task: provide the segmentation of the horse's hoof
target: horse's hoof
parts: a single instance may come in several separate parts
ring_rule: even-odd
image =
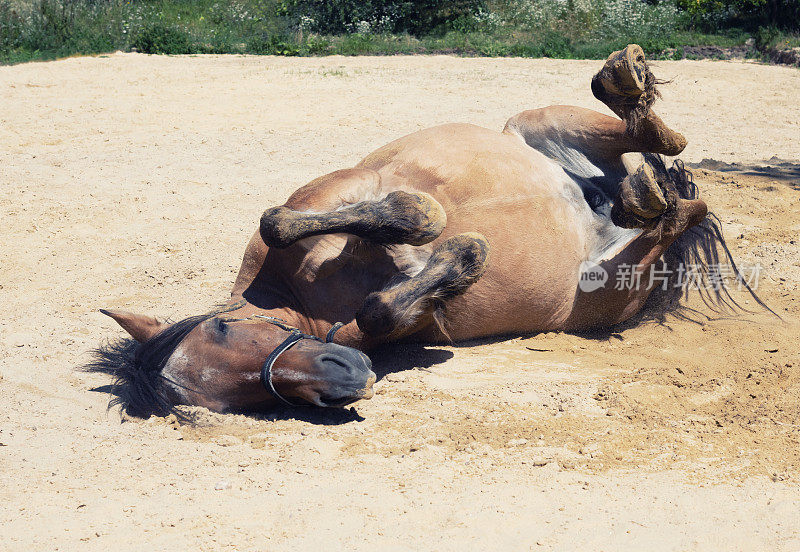
[[[611,213],[613,222],[618,226],[629,228],[642,228],[651,225],[654,220],[666,211],[668,204],[663,191],[657,181],[653,170],[648,164],[644,164],[634,173],[629,175],[622,181]]]
[[[647,67],[644,53],[641,47],[635,44],[630,44],[625,49],[611,53],[604,66],[593,79],[601,86],[605,93],[605,98],[597,98],[604,102],[611,96],[633,97],[638,98],[646,91],[646,82]]]

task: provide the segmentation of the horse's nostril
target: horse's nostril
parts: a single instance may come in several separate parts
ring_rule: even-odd
[[[337,369],[347,369],[351,366],[346,360],[341,358],[337,356],[327,354],[325,355],[321,355],[317,358],[317,362],[323,366],[332,368]]]
[[[326,359],[330,359],[334,362],[344,365],[348,365],[358,370],[371,370],[372,363],[368,356],[356,349],[331,343],[327,344],[326,351],[318,358]]]

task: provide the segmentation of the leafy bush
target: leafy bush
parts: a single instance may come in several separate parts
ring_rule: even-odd
[[[192,48],[189,36],[184,30],[159,22],[154,22],[140,31],[134,38],[131,45],[140,52],[151,54],[187,54],[192,53]]]
[[[248,43],[248,51],[255,54],[270,55],[296,56],[300,54],[300,50],[297,44],[288,36],[262,34],[262,35],[252,38]]]
[[[714,29],[736,25],[740,25],[753,30],[762,27],[773,27],[791,31],[800,31],[800,0],[678,0],[678,6],[687,12],[698,25]]]
[[[755,46],[760,50],[762,50],[773,47],[778,41],[781,35],[781,34],[778,28],[773,26],[767,27],[760,27],[754,35]]]
[[[323,34],[335,34],[356,33],[360,34],[381,33],[407,33],[418,35],[445,31],[460,19],[477,14],[484,6],[484,0],[282,0],[278,12],[286,16],[300,28]]]
[[[92,1],[88,0],[37,0],[29,2],[10,2],[6,0],[0,0],[0,59],[6,57],[12,52],[50,52],[54,54],[66,54],[76,51],[91,53],[111,50],[122,45],[121,35],[119,26],[113,24],[114,18],[109,16],[117,11],[122,3],[121,0]]]
[[[6,3],[0,3],[0,51],[7,51],[15,48],[20,45],[20,41],[24,27],[24,23],[17,11],[13,9],[11,5]]]
[[[681,56],[685,45],[741,46],[752,34],[759,49],[784,48],[800,43],[800,35],[787,34],[787,28],[800,24],[800,0],[281,0],[0,0],[0,63],[132,49],[148,53],[244,53],[290,55],[430,53],[441,52],[466,55],[601,58],[633,41],[640,44],[650,55]],[[712,29],[713,35],[700,35],[695,29]]]

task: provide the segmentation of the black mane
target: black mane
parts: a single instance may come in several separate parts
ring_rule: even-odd
[[[190,317],[172,324],[144,343],[128,338],[118,339],[96,349],[93,360],[83,368],[86,372],[104,373],[114,377],[112,392],[115,396],[109,403],[109,408],[119,404],[128,415],[146,418],[151,415],[164,416],[172,413],[184,420],[185,415],[178,411],[168,395],[168,381],[161,373],[169,358],[187,334],[199,324],[215,315],[216,311],[211,313]]]

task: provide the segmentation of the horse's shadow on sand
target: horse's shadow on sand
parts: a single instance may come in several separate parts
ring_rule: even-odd
[[[386,375],[416,369],[429,369],[434,366],[445,362],[454,357],[454,352],[431,345],[414,344],[387,344],[369,354],[373,364],[373,371],[376,375],[378,381],[382,380]]]
[[[451,350],[440,348],[435,345],[413,344],[387,344],[369,353],[378,382],[389,374],[418,369],[427,370],[453,358],[456,354]],[[344,408],[333,408],[327,409],[314,407],[280,408],[257,418],[268,420],[300,420],[317,425],[338,425],[366,420],[357,411],[357,405]],[[496,336],[449,344],[449,348],[459,349],[511,340],[517,338],[527,338],[535,336],[538,332],[514,335]],[[607,341],[621,338],[619,333],[621,326],[617,328],[578,332],[567,332],[580,337],[597,341]]]

